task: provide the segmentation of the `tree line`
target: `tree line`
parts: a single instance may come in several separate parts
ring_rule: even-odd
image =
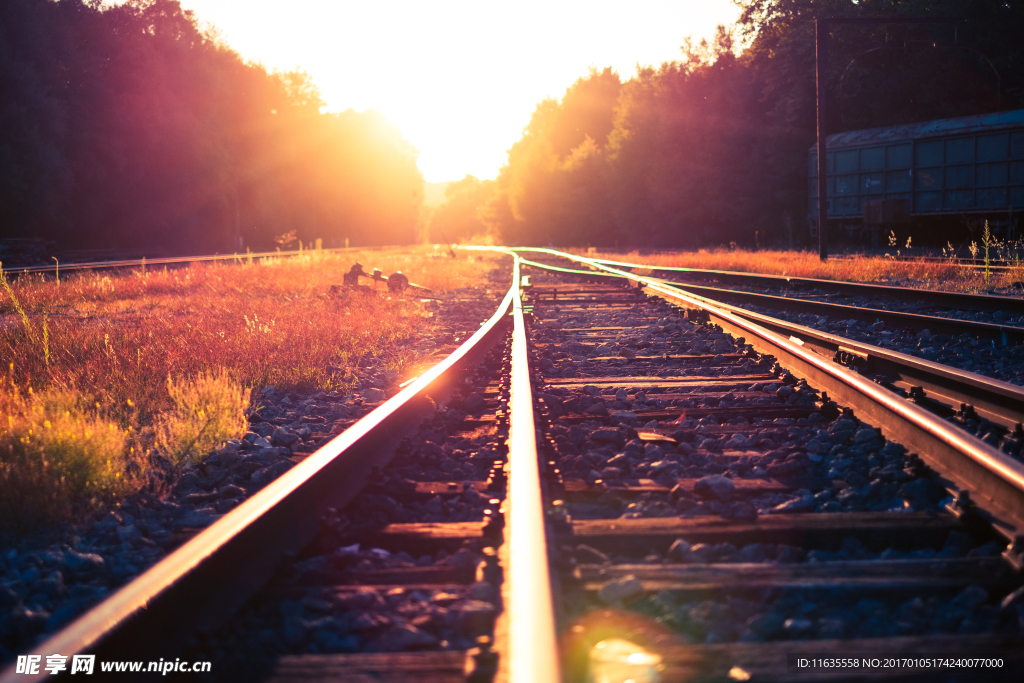
[[[799,245],[807,240],[808,152],[816,133],[814,18],[819,17],[957,17],[966,20],[957,24],[833,24],[827,73],[827,126],[830,133],[1024,107],[1024,5],[980,0],[744,0],[737,24],[720,28],[714,40],[682,45],[682,59],[643,69],[626,82],[610,69],[594,70],[573,84],[561,99],[541,101],[495,181],[481,181],[471,176],[447,188],[448,201],[433,213],[429,225],[431,239],[459,239],[482,233],[508,244],[620,247],[693,247],[734,242],[748,246]]]
[[[734,241],[746,245],[799,243],[807,238],[807,151],[815,136],[814,19],[820,16],[962,17],[962,24],[836,25],[830,38],[831,59],[826,76],[830,132],[1024,107],[1024,6],[990,0],[742,0],[739,21],[709,41],[684,43],[680,59],[644,69],[626,81],[610,69],[596,69],[570,86],[561,99],[540,102],[495,181],[465,177],[447,188],[448,201],[431,213],[429,238],[456,240],[483,234],[508,244],[644,247],[689,247]],[[0,237],[45,237],[67,246],[158,248],[172,253],[274,248],[322,237],[329,246],[415,242],[425,190],[413,148],[393,125],[375,112],[325,113],[317,88],[303,72],[273,73],[240,57],[173,0],[134,0],[109,8],[100,0],[4,0],[0,5]]]
[[[306,73],[272,73],[243,59],[211,33],[200,30],[195,17],[175,0],[133,0],[109,8],[100,0],[4,0],[0,5],[0,237],[51,238],[66,246],[155,248],[188,253],[266,249],[322,238],[327,245],[396,244],[414,242],[423,199],[423,180],[416,164],[417,151],[377,112],[322,113],[324,103]]]

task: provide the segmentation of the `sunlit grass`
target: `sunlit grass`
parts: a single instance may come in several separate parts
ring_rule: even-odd
[[[170,406],[166,378],[196,378],[205,371],[224,369],[239,384],[251,387],[273,384],[286,389],[343,389],[350,385],[355,367],[369,363],[395,369],[409,358],[408,346],[419,333],[428,333],[433,322],[423,319],[420,292],[411,289],[405,296],[391,296],[382,284],[378,293],[330,291],[357,260],[368,270],[378,266],[386,275],[401,269],[411,281],[439,292],[467,285],[488,271],[495,260],[434,258],[433,251],[394,250],[326,254],[314,252],[295,258],[258,260],[250,264],[198,264],[185,268],[63,275],[59,286],[52,278],[23,277],[11,283],[12,295],[0,302],[0,355],[18,386],[73,388],[107,404],[125,406],[130,399],[135,408],[115,410],[118,416],[136,412],[143,422]],[[47,326],[47,350],[42,344],[44,319]]]
[[[101,404],[89,404],[81,393],[57,389],[39,392],[24,391],[7,384],[0,393],[0,530],[23,529],[37,523],[65,519],[80,510],[117,499],[138,489],[144,481],[145,460],[131,428],[125,429],[108,418]]]
[[[804,251],[725,249],[724,248],[684,252],[641,254],[635,251],[626,254],[603,252],[587,254],[600,258],[652,265],[758,273],[796,277],[879,283],[943,290],[973,292],[1010,287],[1014,283],[1024,281],[1024,264],[1018,264],[1005,271],[992,272],[986,283],[983,270],[970,267],[953,259],[937,261],[913,260],[899,260],[882,256],[857,255],[850,257],[833,257],[823,263],[816,252]]]
[[[156,427],[156,441],[161,451],[174,466],[187,462],[198,463],[209,452],[230,439],[239,439],[245,434],[247,425],[245,412],[249,402],[248,392],[245,387],[232,380],[223,369],[215,372],[205,372],[193,379],[167,379],[167,388],[173,407],[160,415]]]
[[[453,260],[432,248],[335,253],[310,252],[304,256],[223,263],[203,263],[176,269],[135,268],[127,271],[62,274],[59,285],[52,277],[26,276],[7,282],[0,296],[0,360],[8,377],[0,393],[10,415],[20,415],[8,430],[0,464],[34,462],[26,477],[56,471],[46,449],[20,445],[26,432],[46,420],[25,408],[29,387],[36,396],[59,397],[69,405],[100,406],[93,418],[137,432],[114,443],[113,436],[80,457],[96,458],[127,475],[127,456],[133,447],[187,465],[245,427],[240,412],[248,407],[248,390],[272,384],[283,390],[350,390],[366,367],[399,371],[414,358],[416,341],[431,334],[436,323],[424,310],[421,289],[394,296],[379,282],[377,291],[348,291],[341,287],[344,273],[358,260],[369,273],[375,266],[388,275],[401,269],[412,282],[439,292],[471,285],[499,263],[500,257],[474,255]],[[81,501],[99,499],[90,493],[71,498]],[[109,454],[121,452],[123,462]]]

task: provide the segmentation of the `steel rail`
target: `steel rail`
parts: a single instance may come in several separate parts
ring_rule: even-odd
[[[731,280],[747,283],[756,282],[766,286],[781,287],[814,287],[855,296],[873,296],[883,298],[898,298],[904,300],[923,300],[933,304],[953,308],[992,311],[1001,310],[1024,314],[1024,298],[940,291],[833,280],[740,272],[651,265],[600,259],[589,259],[575,255],[567,254],[570,258],[583,260],[596,266],[616,266],[624,268],[676,273],[709,279]]]
[[[519,299],[517,279],[492,317],[459,348],[403,390],[138,577],[35,648],[39,652],[69,655],[89,653],[101,660],[155,660],[171,653],[173,645],[198,629],[210,629],[220,623],[266,583],[281,560],[301,549],[315,536],[326,508],[343,506],[361,490],[372,467],[386,465],[386,456],[407,428],[434,410],[431,398],[442,398],[454,387],[463,366],[477,360],[506,333],[508,312]],[[0,683],[15,683],[27,679],[12,666],[0,673]]]
[[[735,314],[749,319],[783,336],[797,338],[805,346],[826,357],[850,366],[864,374],[872,374],[905,391],[912,392],[914,400],[931,405],[948,414],[962,412],[969,407],[979,416],[1010,431],[1018,431],[1018,425],[1024,424],[1024,387],[888,349],[850,339],[740,308],[710,297],[702,297],[691,290],[706,291],[713,288],[694,287],[669,281],[657,280],[665,285],[681,289]],[[552,271],[590,276],[597,274],[590,271],[566,268],[522,259],[523,264]],[[783,299],[789,303],[804,304],[803,300]],[[607,277],[620,277],[609,273],[602,273]]]
[[[204,255],[180,257],[165,257],[101,261],[83,262],[74,262],[62,265],[26,266],[2,269],[5,274],[29,274],[79,270],[183,264],[193,262],[232,261],[296,256],[317,251],[313,249],[284,251]],[[351,251],[345,248],[328,248],[319,250],[323,253],[337,253]]]
[[[179,265],[192,263],[230,261],[236,262],[241,261],[282,257],[293,257],[311,253],[330,253],[334,254],[345,253],[356,250],[370,251],[387,249],[389,247],[367,247],[349,248],[339,248],[313,249],[265,252],[204,255],[180,257],[166,257],[103,261],[83,262],[38,266],[30,266],[0,269],[4,275],[42,274],[52,272],[109,269],[141,267],[159,265]],[[408,287],[429,291],[427,287],[409,282]]]
[[[622,279],[618,276],[610,273],[597,272],[590,270],[584,270],[561,267],[549,264],[545,264],[525,259],[520,257],[519,262],[523,265],[535,267],[556,272],[560,272],[570,274],[584,275],[590,277],[596,277],[618,279]]]
[[[791,297],[697,285],[661,280],[664,284],[680,287],[692,293],[705,296],[709,299],[722,302],[743,302],[777,309],[787,306],[797,306],[805,311],[817,311],[823,314],[838,316],[842,319],[855,319],[871,323],[879,321],[898,326],[911,325],[919,329],[927,329],[931,332],[945,333],[957,336],[963,333],[973,334],[1004,346],[1013,343],[1024,343],[1024,328],[1013,326],[873,308]]]
[[[561,679],[556,640],[544,507],[541,495],[540,470],[527,339],[521,293],[517,285],[513,305],[513,324],[511,380],[508,492],[506,498],[509,516],[508,559],[509,602],[506,606],[509,613],[509,680],[513,683],[555,683]],[[519,259],[517,255],[513,274],[518,284],[520,275]]]
[[[800,344],[828,358],[852,367],[862,373],[886,378],[893,385],[903,385],[908,390],[913,390],[915,400],[943,404],[949,412],[961,411],[968,405],[982,417],[1012,431],[1024,422],[1024,387],[881,347],[839,336],[744,309],[716,300],[691,293],[695,298],[704,300],[734,314],[748,319],[785,337],[798,339]],[[677,283],[664,283],[669,286],[688,292],[688,288]]]
[[[949,487],[960,492],[969,491],[971,498],[979,498],[979,508],[970,507],[971,512],[991,523],[994,529],[1012,542],[1024,533],[1024,465],[919,406],[866,379],[855,372],[818,355],[798,343],[704,299],[663,284],[652,278],[636,275],[586,258],[549,249],[520,249],[545,253],[596,267],[646,285],[648,290],[686,307],[702,310],[709,320],[734,336],[743,337],[759,352],[772,355],[793,373],[806,378],[811,385],[828,393],[831,399],[855,408],[863,420],[878,427],[886,438],[908,445],[939,473]]]
[[[1024,388],[1010,383],[866,343],[857,341],[733,306],[714,296],[701,297],[698,292],[732,294],[734,290],[723,290],[661,280],[656,281],[683,290],[787,337],[797,337],[804,345],[820,354],[854,368],[862,373],[883,377],[891,384],[913,394],[914,400],[934,406],[947,414],[972,410],[979,416],[1010,431],[1018,431],[1018,425],[1024,425]],[[523,264],[560,272],[588,275],[596,274],[588,271],[560,267],[522,259]],[[770,297],[778,301],[801,306],[807,303],[820,303],[782,297]],[[872,310],[841,306],[853,311]],[[753,294],[757,297],[766,297],[770,295]],[[748,301],[760,301],[751,297]]]

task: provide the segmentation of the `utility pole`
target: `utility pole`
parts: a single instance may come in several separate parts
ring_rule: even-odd
[[[932,18],[922,17],[874,17],[828,18],[822,17],[815,20],[816,71],[818,200],[819,257],[822,262],[828,260],[827,215],[828,199],[827,190],[826,119],[826,104],[825,75],[828,59],[828,23],[865,23],[876,24],[899,23],[953,23],[965,21],[959,18],[937,17]]]
[[[827,189],[826,119],[826,104],[825,77],[827,62],[827,40],[828,36],[827,19],[818,17],[815,24],[816,65],[817,133],[818,204],[819,259],[824,262],[828,259],[827,213],[828,202]]]

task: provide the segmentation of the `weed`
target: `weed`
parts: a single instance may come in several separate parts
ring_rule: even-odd
[[[892,229],[888,237],[888,243],[890,248],[895,248],[898,244],[896,235]],[[894,260],[902,255],[901,250],[897,249],[895,257],[888,253],[884,254],[884,257],[891,260]],[[908,236],[904,248],[908,250],[911,248],[912,236]]]
[[[990,277],[990,248],[996,245],[996,241],[990,229],[988,220],[984,221],[984,229],[982,239],[982,243],[984,250],[984,264],[985,262],[984,278],[986,287],[988,286]]]
[[[49,335],[48,324],[48,319],[46,315],[44,315],[42,325],[42,345],[44,356],[44,360],[48,368],[50,362]]]
[[[2,269],[2,262],[0,262],[0,283],[9,297],[15,310],[18,314],[29,338],[35,343],[36,339],[35,333],[28,316],[24,308],[12,288],[11,285]]]
[[[220,446],[227,440],[240,438],[246,431],[245,411],[248,406],[248,391],[223,371],[210,373],[204,372],[193,380],[177,380],[167,377],[167,390],[174,407],[160,416],[156,430],[158,446],[172,464],[179,467],[188,463],[195,464],[212,450]]]
[[[81,394],[67,390],[34,391],[21,392],[17,386],[8,386],[0,395],[0,530],[23,530],[38,524],[64,519],[77,512],[90,509],[133,492],[141,486],[145,468],[141,452],[131,444],[132,429],[126,430],[103,416],[98,404],[89,405]]]

